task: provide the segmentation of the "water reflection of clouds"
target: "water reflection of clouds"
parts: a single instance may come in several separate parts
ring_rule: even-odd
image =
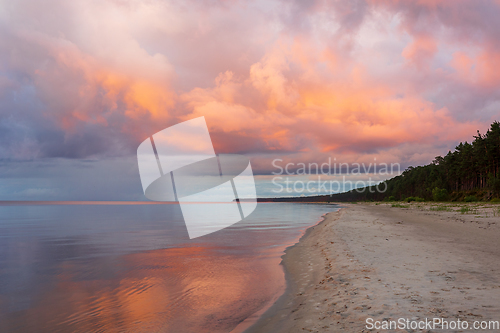
[[[181,222],[174,219],[181,214],[172,206],[124,207],[104,206],[69,207],[8,208],[0,206],[0,282],[0,332],[20,332],[129,331],[226,332],[259,309],[283,288],[283,273],[279,265],[282,247],[298,237],[299,230],[317,219],[324,212],[332,210],[331,206],[315,205],[262,204],[255,213],[252,220],[243,221],[229,228],[190,242]]]

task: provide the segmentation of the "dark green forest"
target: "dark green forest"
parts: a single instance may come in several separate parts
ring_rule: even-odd
[[[370,188],[366,188],[360,193],[354,191],[333,195],[333,199],[362,200],[403,200],[407,198],[419,198],[439,201],[450,200],[454,201],[468,199],[489,200],[500,195],[500,122],[494,121],[484,135],[478,131],[472,142],[460,143],[454,151],[450,151],[444,157],[438,156],[428,165],[407,168],[402,174],[386,181],[387,191],[383,193],[371,193]]]
[[[472,142],[461,143],[444,157],[438,156],[428,165],[407,168],[402,174],[386,181],[387,189],[384,193],[378,192],[374,186],[331,195],[295,198],[277,198],[261,201],[319,201],[323,202],[348,201],[361,201],[404,200],[465,201],[488,200],[500,197],[500,122],[494,121],[484,135],[478,131]],[[379,188],[383,190],[384,186],[380,184]]]

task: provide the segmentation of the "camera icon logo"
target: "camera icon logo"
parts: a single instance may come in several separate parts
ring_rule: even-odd
[[[147,198],[155,201],[178,202],[181,209],[190,239],[202,236],[223,229],[244,219],[254,211],[257,205],[255,182],[250,162],[248,158],[242,155],[232,154],[215,154],[206,122],[204,117],[198,117],[167,128],[153,135],[141,143],[137,150],[138,167],[144,193]]]

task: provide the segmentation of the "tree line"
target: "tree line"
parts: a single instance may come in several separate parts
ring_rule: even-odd
[[[259,199],[259,201],[307,202],[316,201],[320,202],[382,200],[426,200],[443,201],[448,200],[461,201],[489,200],[500,197],[500,122],[494,121],[484,135],[478,131],[472,142],[462,142],[444,157],[438,156],[428,165],[413,167],[409,167],[400,175],[385,181],[387,190],[382,193],[373,186],[337,194],[316,196]],[[384,183],[378,187],[384,189]]]
[[[500,196],[500,122],[494,121],[483,136],[479,130],[471,143],[465,142],[456,146],[454,151],[450,151],[444,157],[438,156],[428,165],[407,168],[402,174],[386,181],[387,189],[384,193],[374,191],[373,187],[332,195],[332,201],[385,200],[391,199],[402,200],[409,198],[419,198],[427,200],[462,200],[467,197],[475,196],[479,199],[487,200]]]

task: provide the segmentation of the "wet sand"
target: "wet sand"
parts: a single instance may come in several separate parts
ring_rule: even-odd
[[[358,332],[366,331],[366,318],[383,321],[401,319],[420,320],[436,318],[458,319],[467,321],[500,320],[500,218],[499,205],[477,205],[418,204],[412,203],[400,208],[387,204],[351,204],[339,211],[328,214],[323,222],[309,229],[297,245],[287,249],[283,259],[287,280],[287,291],[246,333],[262,332],[330,332],[335,331]],[[465,214],[461,214],[462,206],[470,208]]]

